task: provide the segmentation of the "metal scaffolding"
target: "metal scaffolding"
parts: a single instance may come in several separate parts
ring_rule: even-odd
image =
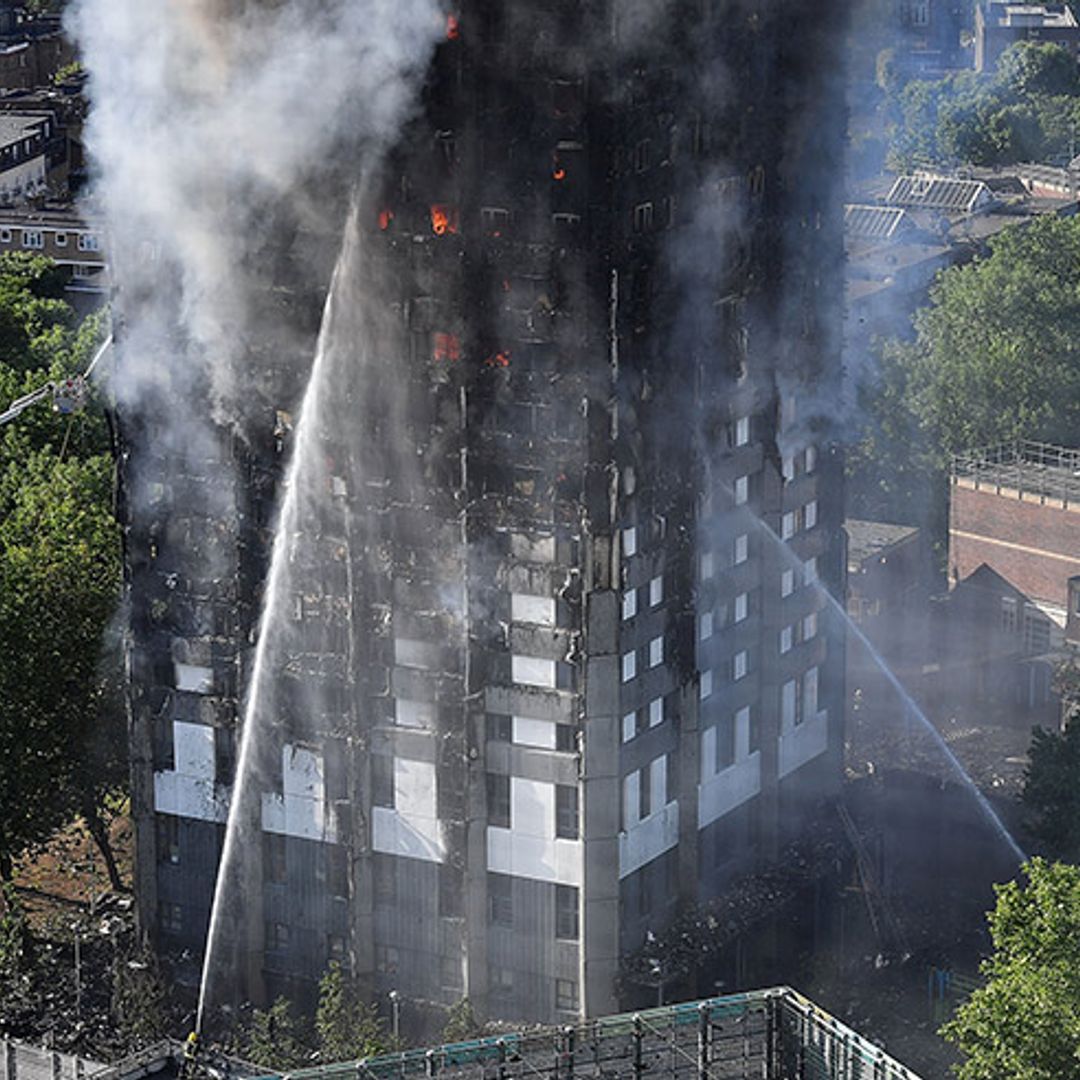
[[[971,451],[954,456],[952,463],[952,483],[964,483],[977,489],[990,489],[999,494],[1010,494],[1020,498],[1036,498],[1042,502],[1055,501],[1066,507],[1080,505],[1080,450],[1027,440],[1017,440]]]
[[[919,1080],[918,1076],[798,993],[782,987],[602,1018],[578,1025],[526,1033],[508,1034],[287,1073],[287,1080],[407,1080],[412,1077],[452,1080],[657,1080],[873,1080]]]

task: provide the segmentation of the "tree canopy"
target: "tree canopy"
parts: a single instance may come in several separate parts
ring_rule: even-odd
[[[954,72],[939,80],[913,80],[903,85],[887,55],[879,58],[878,83],[886,93],[886,111],[891,120],[892,134],[890,155],[893,166],[903,169],[919,164],[953,165],[957,164],[992,165],[1026,161],[1041,161],[1073,155],[1080,118],[1080,77],[1075,59],[1065,48],[1048,42],[1021,41],[1004,51],[994,73]]]
[[[943,1027],[942,1033],[964,1053],[964,1062],[956,1069],[959,1080],[1002,1080],[1019,1076],[1027,1080],[1060,1080],[1080,1073],[1080,867],[1034,859],[1024,867],[1027,883],[1012,882],[996,887],[997,903],[989,917],[994,953],[981,967],[987,981],[958,1010],[955,1018]]]
[[[1057,733],[1038,728],[1033,733],[1022,799],[1033,816],[1028,828],[1051,856],[1080,863],[1080,665],[1073,656],[1059,664],[1055,674],[1054,688],[1061,698],[1065,715],[1064,729]]]
[[[116,608],[120,582],[119,532],[112,514],[112,466],[103,414],[94,404],[80,415],[60,416],[42,403],[0,429],[0,638],[5,644],[0,659],[0,833],[0,872],[10,875],[12,859],[82,813],[100,843],[105,839],[100,814],[102,790],[124,780],[124,729],[115,698],[116,681],[104,664],[106,632]],[[72,309],[57,295],[52,265],[42,258],[0,256],[0,401],[4,404],[53,380],[84,371],[105,330],[98,316],[80,323]]]
[[[989,256],[943,272],[931,290],[929,306],[915,314],[915,341],[885,343],[876,375],[860,389],[866,419],[862,439],[851,455],[852,492],[861,513],[899,515],[925,504],[927,485],[939,482],[951,454],[994,443],[1024,438],[1071,444],[1080,430],[1080,220],[1045,216],[1026,226],[1007,229],[989,241]]]

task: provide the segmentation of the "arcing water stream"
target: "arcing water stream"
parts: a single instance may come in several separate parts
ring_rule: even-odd
[[[268,732],[274,713],[273,686],[288,651],[285,639],[290,623],[287,607],[291,591],[291,539],[303,528],[305,496],[319,490],[322,467],[319,445],[331,382],[330,369],[338,327],[338,309],[349,300],[344,294],[355,285],[359,238],[355,203],[344,230],[343,243],[327,294],[313,363],[295,429],[295,441],[283,484],[284,496],[277,522],[249,686],[244,707],[237,766],[213,900],[201,978],[195,1032],[201,1033],[210,996],[211,980],[218,967],[231,906],[241,902],[243,842],[250,821],[258,819],[260,794],[256,783],[261,737]]]
[[[908,692],[860,627],[848,614],[844,606],[820,583],[818,588],[849,634],[865,648],[875,664],[898,695],[908,713],[915,718],[940,750],[950,768],[971,795],[981,811],[1020,863],[1026,862],[1028,857],[938,730]],[[774,530],[759,517],[755,517],[755,522],[764,534],[779,548],[783,556],[797,574],[802,571],[802,564],[789,547]]]

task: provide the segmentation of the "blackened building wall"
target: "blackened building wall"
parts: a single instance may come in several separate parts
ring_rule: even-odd
[[[674,3],[644,27],[619,4],[473,2],[451,18],[417,116],[387,160],[380,192],[360,212],[371,285],[385,298],[380,345],[401,398],[361,383],[342,389],[342,407],[354,417],[291,616],[314,635],[298,680],[325,685],[326,720],[280,722],[246,895],[243,991],[258,997],[308,988],[333,958],[379,993],[450,1004],[466,994],[483,1015],[545,1021],[613,1011],[619,962],[684,901],[707,900],[777,853],[840,779],[843,661],[818,584],[841,585],[841,470],[824,417],[839,385],[840,205],[828,182],[840,153],[839,17],[807,3]],[[189,492],[168,491],[168,522],[129,499],[136,813],[142,917],[164,949],[201,949],[235,750],[237,703],[247,673],[278,465],[270,427],[240,447],[223,435],[219,460],[192,461]],[[291,351],[311,342],[314,304],[302,299],[267,321],[268,333],[287,324]],[[133,423],[127,426],[127,482],[153,492],[153,454]],[[293,401],[296,388],[256,349],[251,363],[270,400]],[[222,572],[201,582],[191,553],[211,537]],[[286,282],[294,252],[273,263]],[[288,446],[288,416],[279,416],[279,441]]]

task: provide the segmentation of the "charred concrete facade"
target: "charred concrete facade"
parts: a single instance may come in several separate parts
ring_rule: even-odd
[[[842,586],[841,466],[820,413],[839,388],[841,217],[828,177],[842,144],[837,14],[807,3],[678,3],[646,28],[626,20],[624,4],[474,2],[451,17],[418,111],[359,212],[370,288],[386,299],[378,316],[385,368],[342,385],[335,413],[348,418],[346,447],[325,442],[327,497],[299,573],[290,614],[308,641],[290,665],[293,684],[323,688],[281,711],[247,875],[241,981],[246,995],[305,994],[333,958],[378,993],[448,1005],[466,995],[484,1016],[551,1021],[615,1011],[618,964],[683,903],[709,899],[776,854],[841,778],[843,645],[819,591]],[[268,263],[267,342],[280,332],[288,347],[252,351],[252,379],[280,411],[244,439],[222,434],[219,455],[192,456],[184,482],[164,482],[140,418],[125,427],[132,652],[138,874],[142,919],[164,950],[201,950],[236,756],[237,724],[299,371],[289,360],[313,342],[318,305],[293,279],[324,280],[297,252],[320,247],[298,239]]]

